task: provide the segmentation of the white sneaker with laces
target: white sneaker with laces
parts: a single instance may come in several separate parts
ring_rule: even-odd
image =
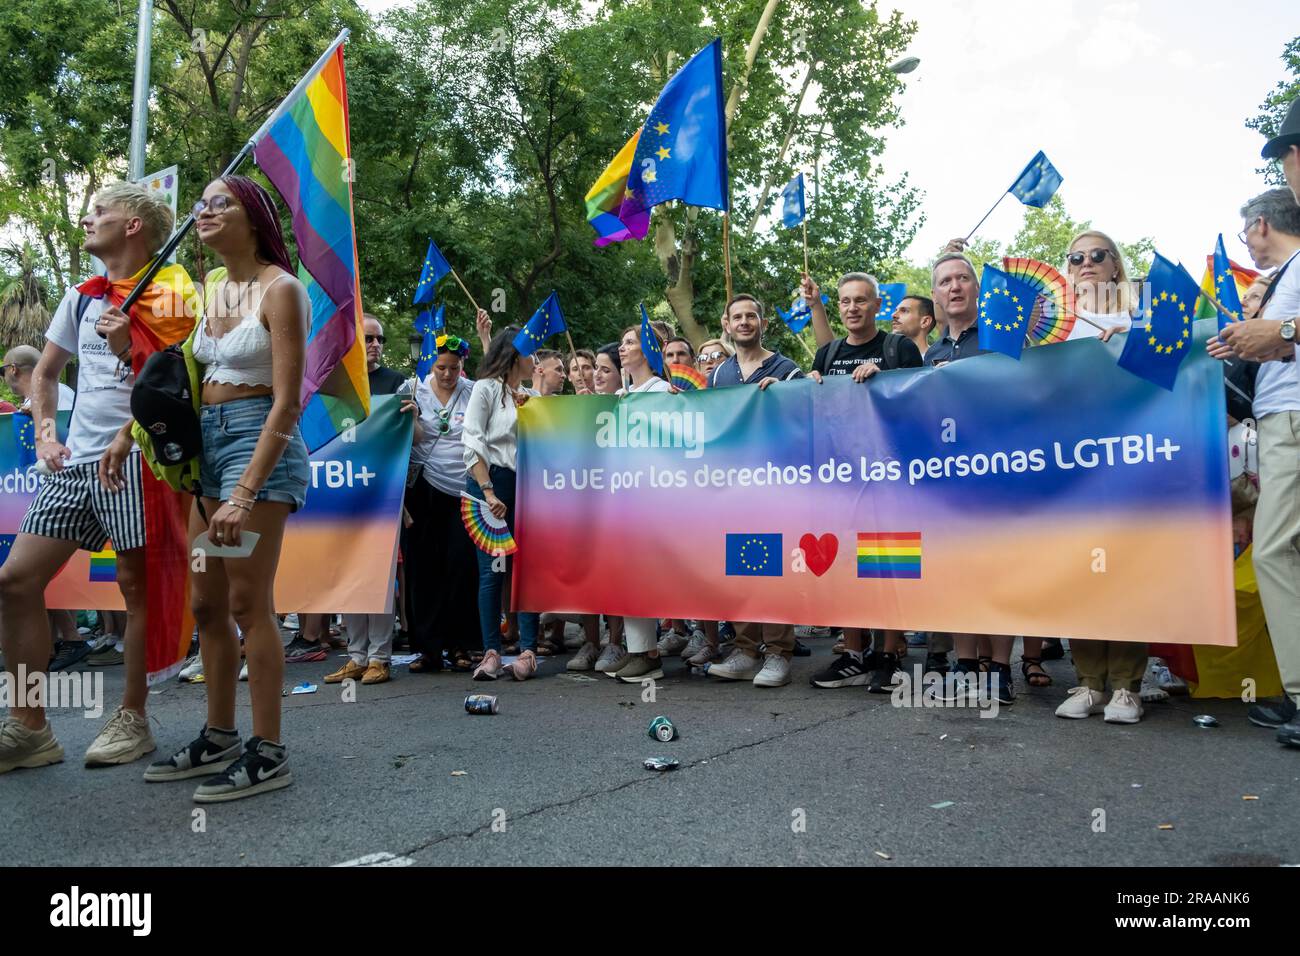
[[[696,629],[688,642],[681,652],[681,656],[683,660],[688,660],[697,654],[706,642],[706,638],[702,630]]]
[[[596,661],[593,669],[598,672],[605,673],[616,671],[626,660],[628,652],[621,646],[610,643],[605,645]]]
[[[726,680],[753,680],[763,668],[763,661],[747,654],[742,650],[736,649],[722,662],[711,666],[708,671],[708,676]]]
[[[657,642],[657,649],[660,657],[673,656],[678,656],[689,643],[688,638],[673,631],[669,631]]]
[[[1115,690],[1110,702],[1104,707],[1104,721],[1114,723],[1135,724],[1139,722],[1143,714],[1142,704],[1138,697],[1126,689]]]
[[[203,675],[203,665],[201,655],[196,654],[189,658],[185,663],[178,675],[178,681],[185,683],[192,682],[197,677]]]
[[[598,648],[593,644],[585,641],[577,652],[566,664],[566,671],[591,671],[598,657]]]
[[[118,765],[132,762],[156,750],[156,744],[152,735],[147,718],[120,706],[106,723],[86,752],[84,765],[91,767]]]
[[[790,683],[791,677],[790,661],[780,654],[766,654],[762,668],[753,679],[753,685],[760,687],[779,687]]]
[[[1076,719],[1084,719],[1101,711],[1105,698],[1103,693],[1082,686],[1070,689],[1068,698],[1054,711],[1057,717]]]

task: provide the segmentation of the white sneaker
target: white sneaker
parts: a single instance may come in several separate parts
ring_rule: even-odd
[[[791,677],[791,671],[790,662],[780,654],[767,654],[762,667],[753,680],[754,685],[760,687],[779,687],[790,683]]]
[[[591,671],[598,658],[598,651],[595,645],[585,641],[582,646],[572,658],[566,664],[566,671]]]
[[[733,651],[727,659],[710,667],[708,671],[708,676],[726,680],[753,680],[763,668],[763,662],[759,659],[746,654],[743,650],[738,649]]]
[[[1152,673],[1155,683],[1163,690],[1172,695],[1186,695],[1190,692],[1186,681],[1174,674],[1162,660],[1158,662]]]
[[[1104,707],[1104,718],[1105,722],[1132,724],[1139,722],[1143,714],[1142,704],[1139,698],[1126,689],[1115,690],[1110,702]]]
[[[247,682],[249,673],[247,659],[242,664],[241,669],[238,676],[238,680],[242,682]]]
[[[680,656],[684,660],[688,660],[693,657],[702,649],[706,642],[706,637],[703,631],[697,628],[692,634],[691,638],[681,652]]]
[[[1143,676],[1139,693],[1140,699],[1144,702],[1166,702],[1169,698],[1169,693],[1158,685],[1157,664],[1154,660],[1149,663],[1146,671]]]
[[[820,638],[829,637],[831,633],[831,628],[826,626],[816,626],[800,625],[795,627],[795,636],[802,639],[807,638]]]
[[[658,641],[657,647],[660,657],[677,656],[689,645],[689,639],[671,630]]]
[[[1081,686],[1070,689],[1068,697],[1055,711],[1056,716],[1064,718],[1079,719],[1084,719],[1101,711],[1105,698],[1103,693]]]
[[[130,763],[156,750],[156,744],[152,735],[147,718],[120,706],[106,723],[86,752],[84,764],[88,767],[108,766]]]
[[[196,677],[201,677],[204,673],[201,655],[196,654],[187,660],[178,675],[178,680],[184,683],[193,682]]]
[[[627,653],[624,647],[610,643],[605,645],[595,663],[593,669],[598,672],[609,673],[618,669],[626,661]]]
[[[297,613],[290,613],[284,616],[283,628],[290,631],[297,631],[301,629],[299,617]]]

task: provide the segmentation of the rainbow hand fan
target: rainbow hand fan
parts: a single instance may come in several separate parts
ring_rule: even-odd
[[[707,388],[707,377],[702,373],[692,367],[680,364],[670,364],[667,368],[671,384],[681,391],[689,391]]]
[[[1033,259],[1004,257],[1004,272],[1030,285],[1039,293],[1035,301],[1027,334],[1032,344],[1049,344],[1066,340],[1076,322],[1076,304],[1074,292],[1068,280],[1058,270],[1047,264]]]
[[[493,556],[511,555],[518,551],[518,546],[506,522],[494,516],[486,503],[462,491],[461,515],[466,530],[474,544],[482,551]]]

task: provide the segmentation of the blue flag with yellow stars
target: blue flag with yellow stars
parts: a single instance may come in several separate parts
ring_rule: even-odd
[[[550,336],[564,332],[567,328],[561,311],[556,292],[552,292],[517,335],[513,341],[514,348],[523,356],[532,355]]]
[[[13,413],[11,419],[14,442],[17,452],[15,464],[20,469],[24,471],[36,463],[36,431],[33,418],[30,414]]]
[[[906,297],[907,289],[905,283],[883,283],[878,286],[881,303],[877,316],[881,319],[890,319],[900,302]]]
[[[641,314],[640,343],[643,354],[653,372],[657,375],[663,376],[664,371],[664,360],[662,350],[658,338],[650,324],[650,320],[643,304],[639,307]]]
[[[799,172],[782,190],[782,220],[785,227],[792,228],[802,223],[806,216],[806,211],[803,173]]]
[[[1220,331],[1232,322],[1242,318],[1243,310],[1234,273],[1225,250],[1223,236],[1219,233],[1213,259],[1215,295],[1221,305],[1232,314],[1228,316],[1216,308],[1218,327]]]
[[[722,82],[721,39],[717,39],[693,56],[666,84],[642,129],[629,174],[621,219],[627,221],[627,212],[637,213],[676,198],[689,205],[728,210],[728,172]]]
[[[1151,297],[1145,313],[1146,329],[1135,327],[1129,331],[1125,345],[1118,362],[1121,367],[1164,388],[1172,390],[1180,364],[1192,346],[1192,325],[1196,304],[1200,291],[1195,281],[1181,266],[1175,266],[1157,252],[1145,285]]]
[[[451,268],[431,237],[423,265],[421,274],[413,300],[413,304],[420,304],[432,301],[435,287],[440,280],[451,272]]]
[[[1046,156],[1040,149],[1008,191],[1025,205],[1037,208],[1043,208],[1053,196],[1063,181],[1062,177]]]
[[[783,577],[783,535],[770,533],[744,534],[728,533],[725,539],[726,576]]]
[[[802,296],[798,296],[794,299],[790,312],[782,311],[778,305],[775,310],[793,334],[799,335],[807,327],[811,320],[811,308]],[[821,299],[823,306],[829,302],[827,295],[823,293]]]
[[[424,330],[419,359],[416,368],[416,376],[423,381],[430,373],[437,358],[437,340],[431,327]]]
[[[1018,360],[1021,356],[1032,315],[1032,310],[1037,294],[1028,284],[990,265],[985,265],[981,279],[979,302],[978,339],[980,350],[1000,352]]]

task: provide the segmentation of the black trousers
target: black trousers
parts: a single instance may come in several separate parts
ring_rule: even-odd
[[[449,495],[433,487],[421,476],[407,492],[406,501],[413,523],[406,531],[404,554],[408,616],[412,650],[437,657],[444,650],[476,650],[480,645],[477,599],[478,577],[476,549],[464,527],[460,514],[460,495]]]

